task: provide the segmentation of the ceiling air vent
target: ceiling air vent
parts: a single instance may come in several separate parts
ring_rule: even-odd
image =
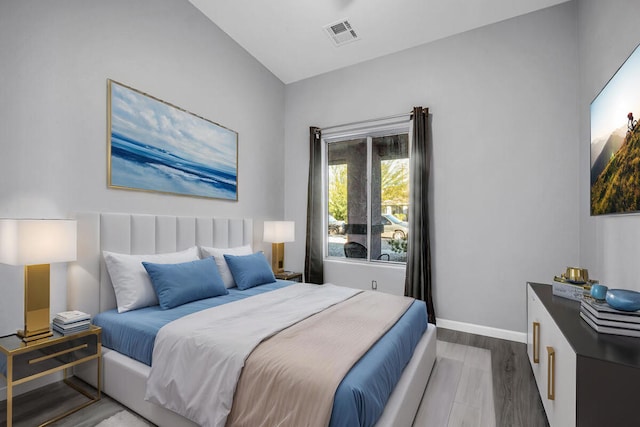
[[[359,40],[359,38],[356,33],[347,19],[344,19],[339,21],[332,24],[327,25],[323,27],[326,32],[333,41],[336,46],[341,46],[348,43]]]

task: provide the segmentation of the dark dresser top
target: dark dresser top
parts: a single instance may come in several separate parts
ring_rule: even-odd
[[[552,286],[547,284],[529,283],[536,294],[556,323],[566,339],[578,356],[594,358],[614,363],[640,368],[640,338],[619,336],[599,333],[592,329],[579,315],[580,302],[552,295]]]

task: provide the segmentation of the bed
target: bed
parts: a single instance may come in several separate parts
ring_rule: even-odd
[[[158,254],[176,251],[196,245],[221,248],[231,248],[254,243],[253,222],[249,219],[230,219],[99,213],[77,214],[78,226],[78,260],[69,266],[68,299],[69,308],[85,311],[93,316],[112,310],[117,306],[113,288],[102,253],[108,251],[126,254]],[[147,380],[151,371],[150,362],[143,357],[131,357],[108,347],[108,337],[103,344],[103,392],[160,426],[191,426],[196,424],[172,411],[145,400]],[[379,426],[411,426],[435,360],[435,325],[429,324],[423,334],[415,340],[414,349],[399,377],[375,424]],[[95,371],[91,367],[76,371],[76,375],[95,386]],[[286,287],[290,284],[279,282],[271,286],[275,288]],[[366,370],[367,365],[359,367],[361,377]],[[357,371],[358,366],[354,364],[353,371]],[[333,420],[331,425],[341,425]]]

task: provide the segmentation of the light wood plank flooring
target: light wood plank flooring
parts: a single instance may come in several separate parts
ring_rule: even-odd
[[[471,426],[496,427],[492,382],[491,351],[460,344],[438,341],[437,358],[413,427]]]
[[[545,427],[549,426],[528,359],[526,344],[483,336],[465,333],[439,328],[437,336],[438,340],[490,350],[491,354],[492,378],[496,425],[500,427]]]
[[[438,357],[413,427],[450,427],[467,426],[490,427],[544,427],[548,425],[527,357],[525,344],[448,330],[440,328],[438,332]],[[32,427],[60,412],[77,405],[85,398],[60,382],[49,385],[17,397],[14,401],[14,427]],[[125,408],[104,394],[102,400],[54,424],[58,427],[92,427]],[[6,408],[3,401],[0,405],[0,427],[6,426]]]

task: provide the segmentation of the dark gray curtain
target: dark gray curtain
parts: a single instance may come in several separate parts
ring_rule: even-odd
[[[304,279],[307,283],[313,283],[320,284],[324,283],[323,266],[323,239],[324,231],[322,227],[324,222],[324,211],[322,205],[322,183],[321,132],[319,128],[315,127],[310,127],[310,154],[307,211],[306,240]]]
[[[415,107],[412,114],[413,122],[413,138],[410,155],[410,193],[408,219],[409,225],[405,287],[405,295],[422,300],[426,302],[429,322],[435,324],[436,320],[432,296],[431,263],[429,227],[429,194],[430,152],[429,148],[430,134],[428,119],[428,108]]]

